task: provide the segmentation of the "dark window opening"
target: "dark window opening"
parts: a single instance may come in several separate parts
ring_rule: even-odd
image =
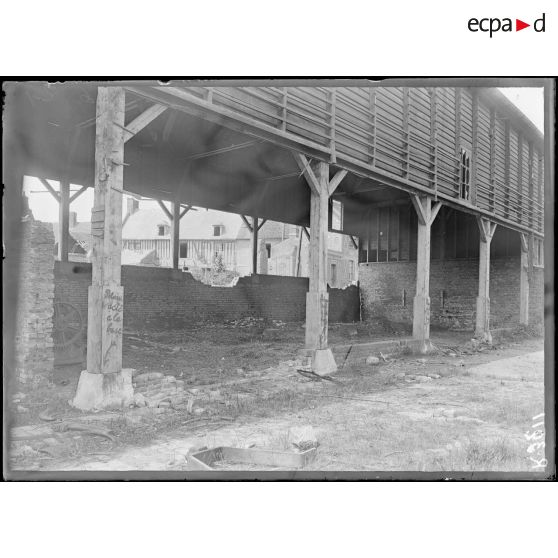
[[[179,257],[182,258],[187,258],[188,256],[188,243],[186,242],[180,242]]]
[[[267,253],[267,258],[270,258],[271,256],[271,245],[270,243],[266,243],[265,246]]]
[[[468,150],[461,148],[460,155],[460,190],[459,194],[460,198],[465,200],[469,200],[470,196],[470,154]]]
[[[221,236],[222,232],[222,226],[220,225],[214,225],[213,228],[213,235],[214,237],[218,237]]]
[[[331,265],[331,286],[335,286],[337,282],[337,265],[333,263]]]
[[[159,225],[158,228],[158,236],[165,236],[165,226],[163,225]]]

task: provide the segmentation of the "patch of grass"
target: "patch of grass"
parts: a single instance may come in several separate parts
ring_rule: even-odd
[[[518,449],[513,442],[508,439],[502,437],[494,440],[486,441],[476,441],[478,440],[469,441],[464,450],[465,456],[465,462],[470,469],[475,470],[488,470],[506,463],[510,463],[520,457]]]

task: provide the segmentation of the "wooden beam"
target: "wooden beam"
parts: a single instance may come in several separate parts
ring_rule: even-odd
[[[307,228],[308,227],[301,227],[304,232],[306,237],[307,237],[308,240],[310,240],[310,234]]]
[[[438,202],[436,203],[435,203],[431,210],[430,223],[432,225],[442,206],[442,202]]]
[[[529,270],[530,262],[529,239],[528,235],[520,232],[521,248],[520,273],[520,305],[519,322],[523,325],[528,325],[529,321],[529,279],[530,275]]]
[[[302,138],[293,133],[285,131],[268,124],[261,123],[232,109],[218,105],[197,97],[185,89],[178,87],[138,87],[130,86],[125,88],[142,97],[160,102],[175,109],[192,115],[197,116],[239,132],[267,140],[271,140],[275,143],[289,149],[297,149],[302,145],[313,152],[327,154],[329,159],[330,147],[325,147],[316,142]]]
[[[348,172],[347,170],[343,169],[339,171],[338,171],[330,181],[329,184],[329,193],[330,197],[335,191],[340,184],[343,179],[347,176]]]
[[[121,285],[122,207],[123,173],[124,142],[121,128],[124,124],[125,110],[125,96],[122,87],[98,87],[96,114],[95,167],[95,196],[92,214],[92,284],[89,290],[87,339],[87,372],[91,374],[112,374],[122,372],[122,341],[123,289]]]
[[[494,233],[496,228],[497,224],[483,217],[477,216],[477,222],[479,227],[481,242],[491,242]]]
[[[411,194],[411,200],[414,207],[420,224],[423,225],[429,225],[430,212],[427,214],[425,208],[427,203],[430,209],[430,199],[426,196],[420,196],[416,194]]]
[[[333,373],[337,368],[331,351],[328,347],[328,315],[329,297],[327,289],[327,246],[329,203],[329,165],[324,162],[318,162],[313,165],[313,173],[316,179],[316,186],[317,192],[311,189],[310,212],[309,280],[309,289],[306,299],[306,333],[305,338],[306,348],[312,350],[312,371],[320,375]]]
[[[258,271],[258,233],[259,229],[258,224],[258,216],[252,216],[251,239],[252,266],[251,270],[253,275],[257,275]]]
[[[309,162],[306,157],[306,156],[301,153],[292,150],[292,154],[301,172],[305,177],[308,184],[314,194],[319,195],[321,194],[320,189],[320,185]]]
[[[166,106],[159,104],[154,104],[133,120],[125,127],[118,125],[120,127],[124,130],[124,142],[127,142],[155,119],[167,109]]]
[[[58,255],[60,261],[64,262],[68,262],[69,242],[69,218],[70,196],[70,185],[68,181],[62,180],[60,184],[59,222],[59,232]]]
[[[181,208],[179,195],[177,195],[175,200],[172,204],[171,209],[172,207],[171,237],[172,247],[172,269],[179,269],[180,229],[180,217],[181,219],[180,210]]]
[[[476,308],[476,319],[475,336],[479,339],[488,343],[492,343],[492,338],[490,330],[490,304],[489,289],[490,267],[490,251],[491,241],[496,228],[496,223],[492,223],[487,219],[478,217],[477,221],[480,233],[479,262],[479,281],[478,294]]]
[[[262,227],[267,221],[267,219],[263,219],[259,225],[258,226],[258,232]]]
[[[42,178],[38,178],[45,187],[50,194],[59,202],[60,202],[60,196],[58,192],[52,187],[48,181],[48,180]]]
[[[358,243],[353,235],[350,235],[350,239],[354,247],[354,248],[358,250]]]
[[[263,142],[262,140],[253,140],[234,145],[228,146],[221,148],[192,155],[187,157],[187,160],[198,160],[200,159],[218,155],[241,149],[243,149],[259,144]]]
[[[165,214],[169,219],[172,223],[173,219],[173,215],[166,206],[162,200],[156,199],[157,202]]]
[[[81,188],[72,195],[71,194],[70,200],[69,198],[70,203],[74,201],[76,199],[83,193],[88,189],[88,186],[82,186]]]
[[[417,199],[412,198],[418,217],[417,242],[417,259],[416,282],[416,290],[413,307],[413,338],[421,342],[421,352],[425,352],[429,349],[430,323],[430,301],[429,290],[431,246],[432,203],[432,199],[427,196]]]
[[[251,233],[253,231],[252,226],[251,224],[245,216],[245,215],[240,214],[242,215],[240,215],[242,219],[248,228]]]

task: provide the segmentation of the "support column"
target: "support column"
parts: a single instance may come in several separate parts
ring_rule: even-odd
[[[411,198],[418,216],[416,290],[413,306],[413,338],[420,341],[420,352],[425,353],[430,350],[430,301],[429,290],[430,268],[431,234],[431,226],[439,211],[441,206],[439,201],[432,207],[432,199],[427,196],[412,194]]]
[[[60,180],[59,207],[59,232],[58,255],[59,261],[68,262],[69,242],[69,220],[70,198],[70,183],[66,180]]]
[[[329,295],[327,289],[327,251],[329,204],[329,198],[335,191],[347,174],[347,170],[341,169],[329,180],[329,163],[317,161],[310,163],[305,156],[293,151],[293,156],[305,178],[310,188],[310,234],[304,229],[309,239],[309,289],[306,299],[306,318],[305,347],[312,352],[312,369],[315,374],[326,375],[336,371],[337,367],[332,353],[328,346],[328,317]]]
[[[519,320],[521,325],[528,325],[529,321],[529,243],[529,238],[527,234],[523,233],[520,233],[521,247],[520,276],[520,313]]]
[[[259,221],[258,217],[254,216],[252,218],[251,243],[252,265],[251,269],[252,271],[252,275],[256,275],[258,271],[257,262],[258,264],[258,229]]]
[[[490,246],[493,235],[497,225],[482,217],[477,217],[480,234],[479,265],[479,288],[476,307],[476,320],[475,337],[487,343],[492,343],[492,339],[490,331],[490,305],[489,290],[490,268]]]
[[[306,348],[312,350],[312,370],[318,374],[325,375],[336,371],[337,367],[331,351],[328,347],[328,317],[329,295],[327,289],[327,243],[329,200],[329,164],[322,162],[318,162],[310,165],[316,180],[317,189],[311,189],[310,210],[309,267],[309,289],[306,299],[306,327],[305,340]]]
[[[94,206],[92,212],[92,284],[89,288],[87,354],[87,370],[82,372],[73,405],[83,410],[121,406],[133,397],[130,369],[122,370],[123,291],[121,284],[121,248],[125,96],[122,87],[99,87],[96,108],[95,183]]]
[[[172,205],[171,235],[171,240],[172,244],[171,248],[172,256],[172,268],[176,270],[179,269],[179,255],[180,245],[179,241],[180,217],[181,219],[180,210],[181,212],[180,201],[178,195]]]

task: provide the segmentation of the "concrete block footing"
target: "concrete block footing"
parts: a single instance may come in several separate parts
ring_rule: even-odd
[[[331,349],[327,348],[325,349],[315,349],[311,358],[311,368],[314,373],[321,376],[328,375],[337,372],[337,366]]]
[[[70,401],[71,406],[81,410],[85,410],[115,408],[120,408],[126,405],[129,401],[133,399],[134,391],[132,384],[133,369],[122,369],[120,372],[108,374],[98,374],[90,373],[86,370],[81,372],[76,393],[74,399]]]

